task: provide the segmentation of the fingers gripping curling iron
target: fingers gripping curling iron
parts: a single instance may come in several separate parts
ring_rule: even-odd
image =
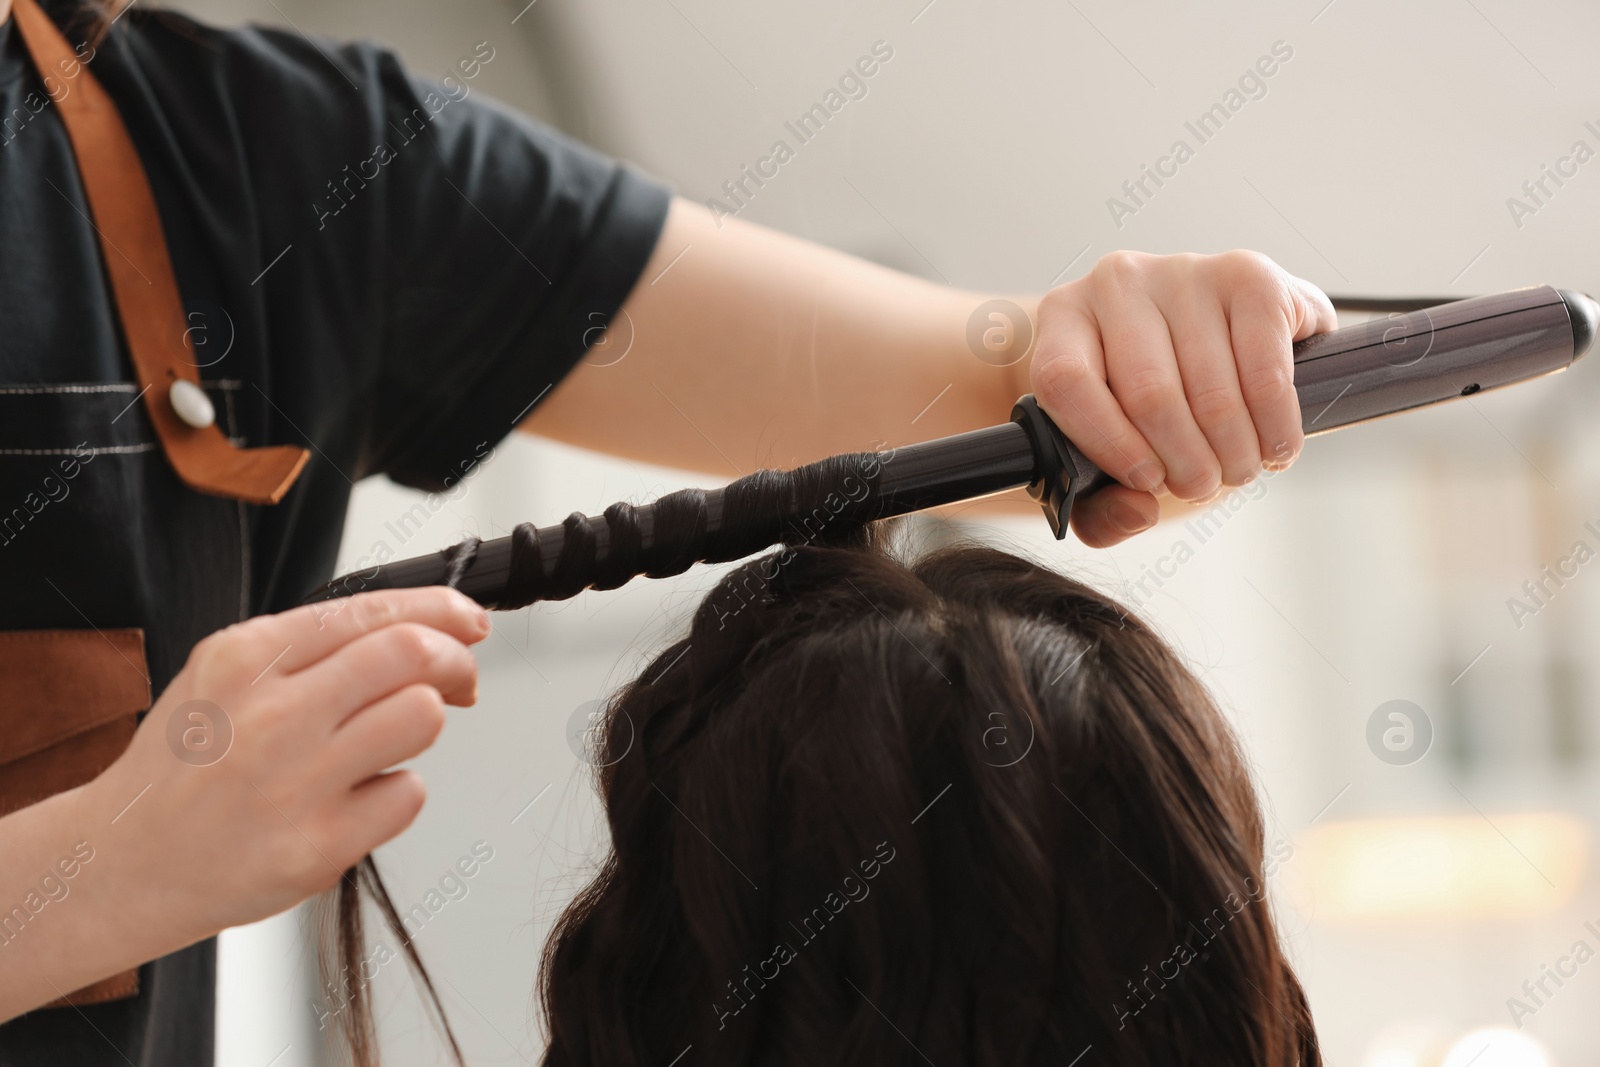
[[[1581,293],[1540,286],[1431,306],[1313,336],[1294,345],[1294,380],[1307,436],[1563,370],[1588,349],[1600,327],[1600,304]],[[743,527],[737,537],[719,535],[724,489],[704,492],[702,523],[690,544],[652,544],[655,508],[673,497],[629,511],[637,530],[627,547],[611,553],[620,566],[607,567],[610,522],[575,514],[561,525],[537,528],[524,523],[513,536],[458,546],[422,557],[400,560],[337,578],[306,598],[309,603],[376,589],[451,584],[487,607],[513,607],[538,599],[561,599],[586,587],[612,588],[637,574],[677,574],[695,562],[725,562],[780,544],[807,540],[801,529],[810,507],[776,508],[768,520]],[[866,492],[837,496],[832,520],[859,524],[1023,487],[1039,502],[1057,539],[1065,538],[1073,502],[1113,482],[1067,438],[1028,394],[1020,399],[1004,424],[901,448],[861,472]],[[553,581],[535,596],[508,592],[527,583],[528,572]],[[1394,304],[1351,301],[1344,306],[1383,310]]]

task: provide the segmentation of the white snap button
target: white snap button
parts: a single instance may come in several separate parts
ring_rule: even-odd
[[[175,412],[182,421],[194,428],[201,429],[211,426],[215,421],[215,409],[210,399],[200,387],[185,379],[179,379],[171,385],[169,392],[169,400]]]

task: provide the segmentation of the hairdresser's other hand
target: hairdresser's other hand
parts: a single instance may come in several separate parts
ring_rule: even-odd
[[[143,721],[125,755],[88,787],[88,802],[117,817],[116,832],[95,840],[116,885],[157,887],[157,899],[144,906],[130,894],[127,905],[129,926],[154,925],[185,944],[227,927],[268,917],[336,884],[344,870],[410,825],[425,800],[423,782],[413,771],[389,769],[429,748],[444,725],[446,704],[465,706],[476,700],[477,667],[468,647],[489,634],[488,616],[468,598],[448,588],[436,587],[367,593],[237,623],[202,640]]]
[[[1240,250],[1217,255],[1158,255],[1121,251],[1103,256],[1088,274],[1046,293],[1038,308],[1038,337],[1030,369],[1032,388],[1040,404],[1087,456],[1120,483],[1076,502],[1071,525],[1083,543],[1096,547],[1113,544],[1154,524],[1159,516],[1158,494],[1164,491],[1185,501],[1206,501],[1226,487],[1247,484],[1265,470],[1282,470],[1298,456],[1304,440],[1293,379],[1292,342],[1337,327],[1333,306],[1321,289],[1287,273],[1263,254]]]

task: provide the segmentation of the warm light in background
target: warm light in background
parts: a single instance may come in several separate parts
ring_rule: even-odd
[[[1332,822],[1312,828],[1298,844],[1295,861],[1287,867],[1289,899],[1298,909],[1317,918],[1359,920],[1401,918],[1452,920],[1542,914],[1554,910],[1574,895],[1584,871],[1589,833],[1585,822],[1560,812],[1507,815],[1379,819]]]
[[[1441,1067],[1538,1067],[1549,1067],[1551,1062],[1541,1046],[1532,1038],[1504,1028],[1485,1028],[1464,1034],[1446,1053]]]
[[[1361,1067],[1437,1067],[1450,1044],[1450,1039],[1457,1031],[1438,1019],[1408,1019],[1387,1026],[1370,1043],[1361,1061]]]
[[[1361,1067],[1556,1067],[1547,1052],[1538,1042],[1523,1034],[1501,1027],[1487,1027],[1471,1030],[1450,1041],[1451,1030],[1441,1020],[1410,1020],[1390,1026],[1376,1038],[1361,1061]]]

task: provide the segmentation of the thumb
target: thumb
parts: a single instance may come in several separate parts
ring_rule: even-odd
[[[1293,322],[1292,341],[1298,341],[1315,334],[1329,332],[1338,328],[1337,315],[1330,299],[1320,288],[1313,283],[1293,275],[1289,275]]]
[[[1160,506],[1155,495],[1114,484],[1075,501],[1071,515],[1071,528],[1082,543],[1092,548],[1108,547],[1152,527],[1160,518]]]

